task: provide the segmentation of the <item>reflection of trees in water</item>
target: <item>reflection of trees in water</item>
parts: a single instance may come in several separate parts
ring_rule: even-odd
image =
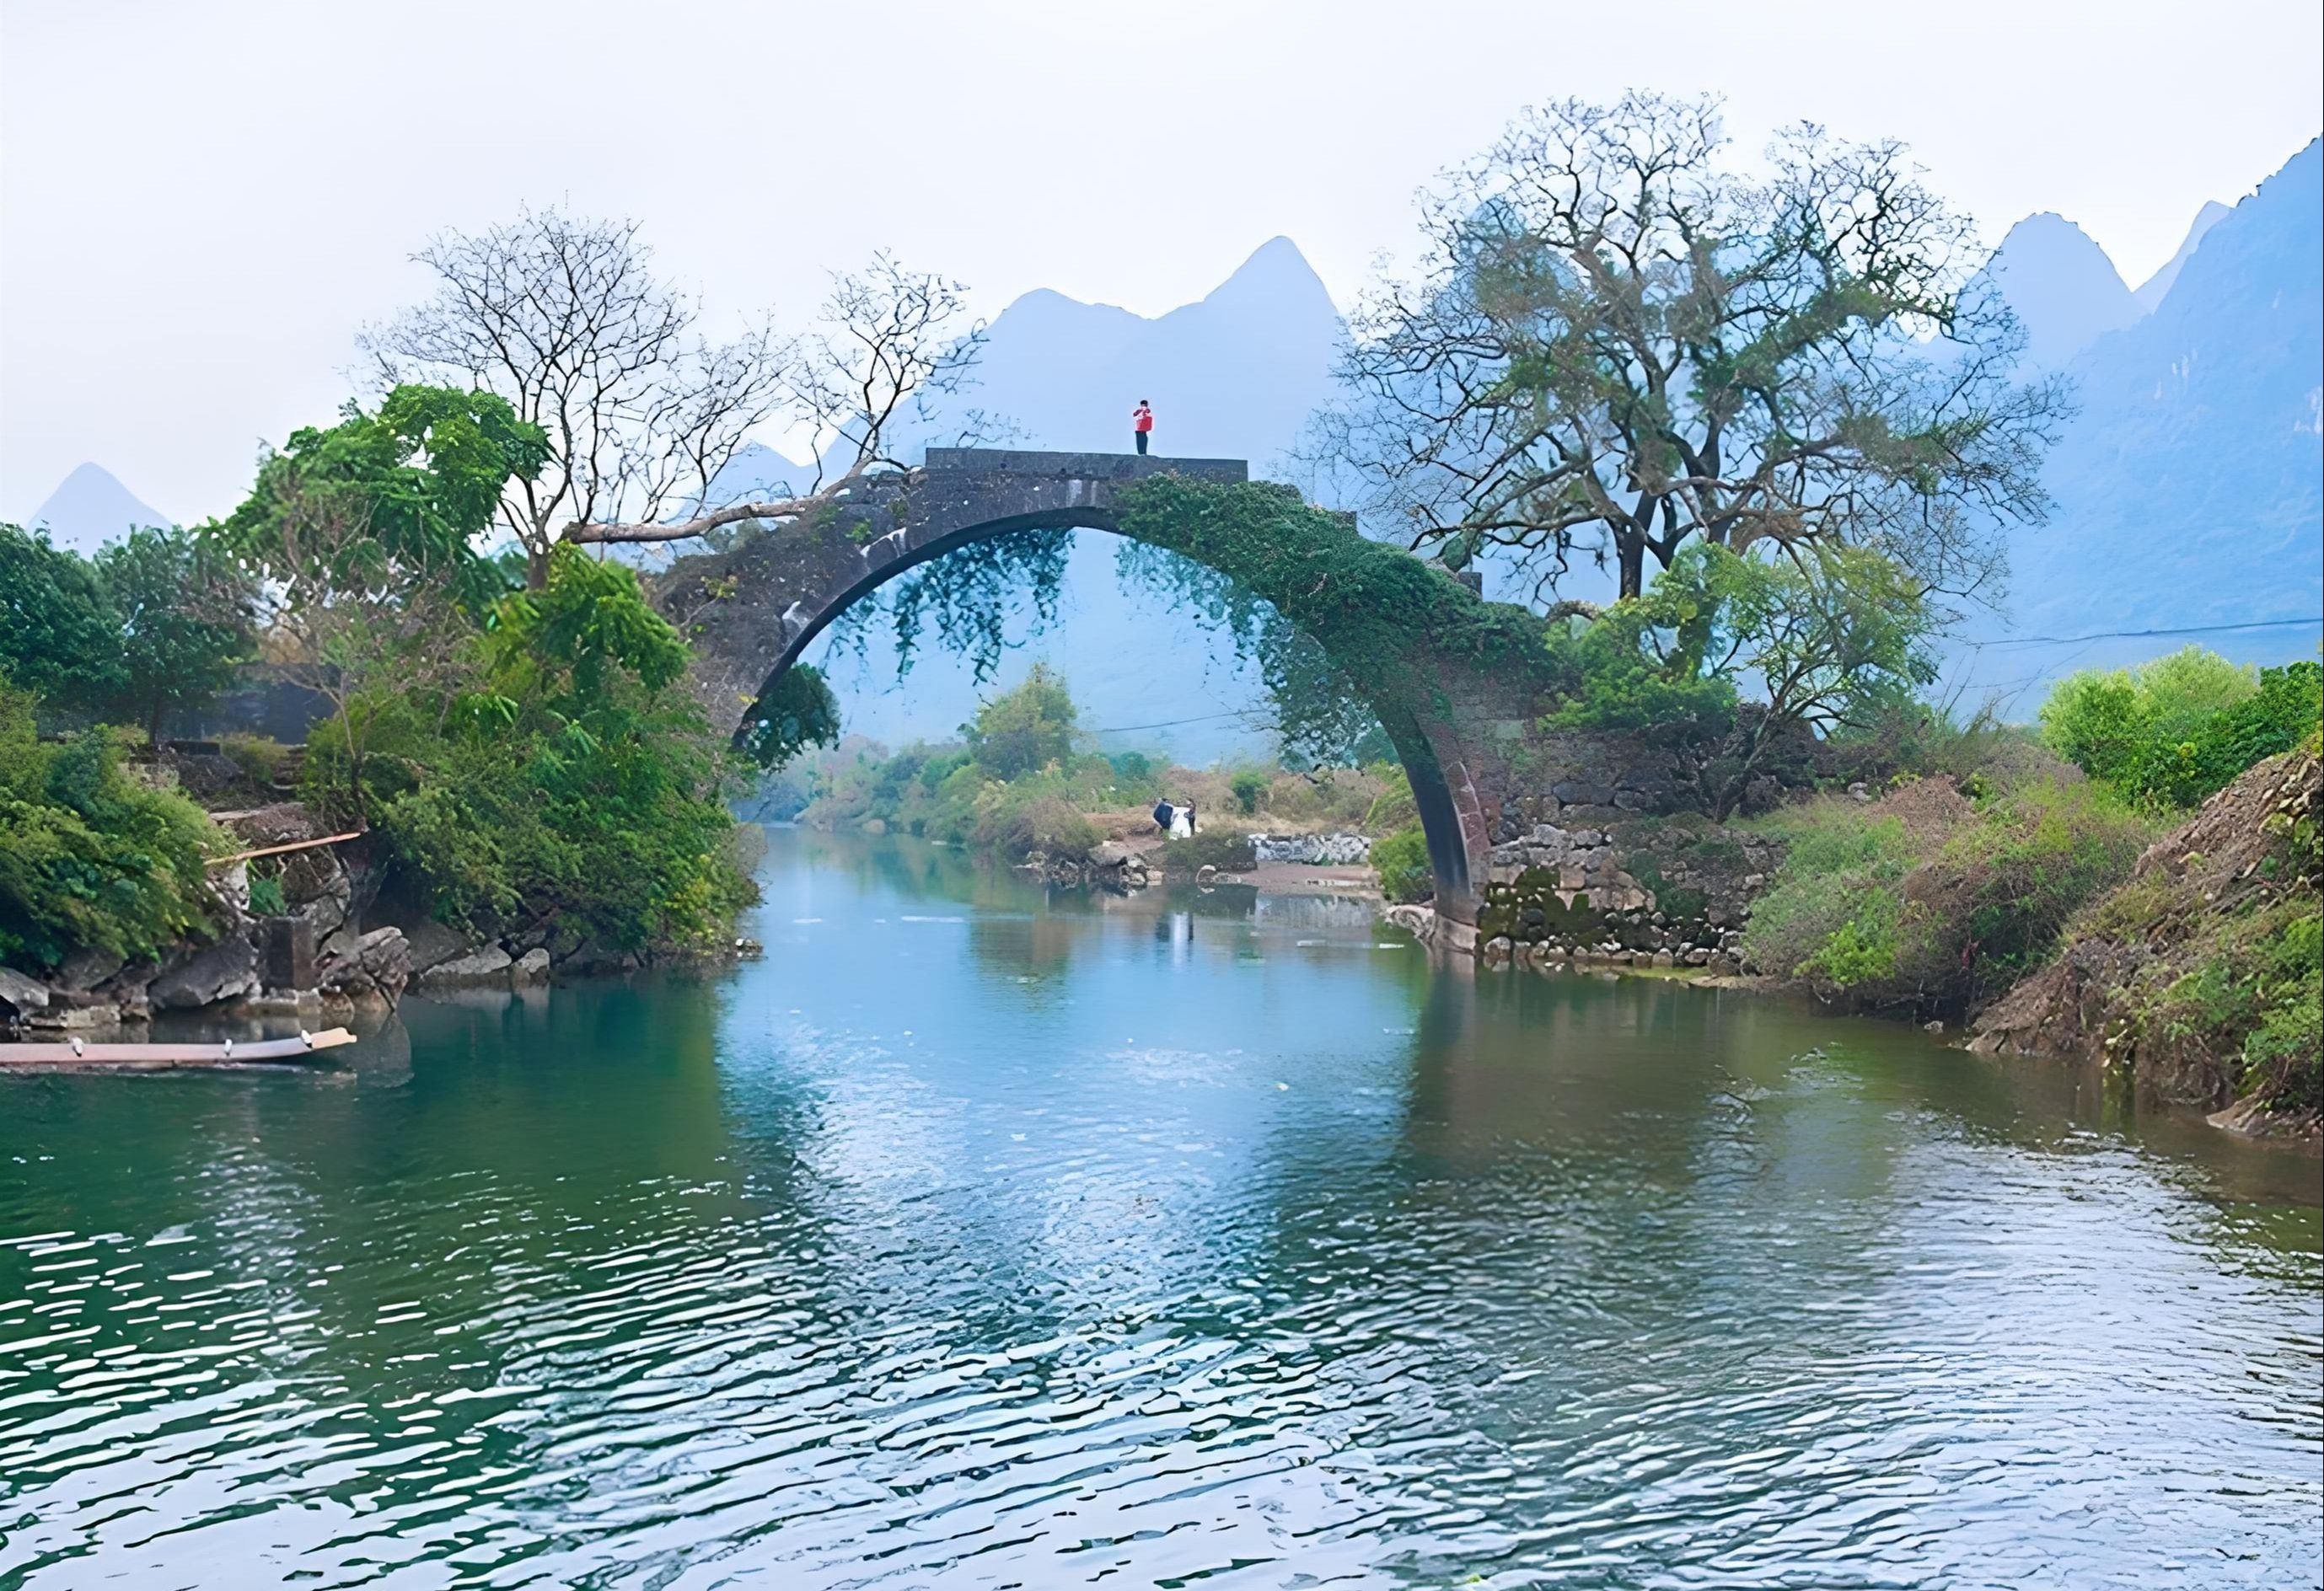
[[[1006,981],[1024,980],[1038,986],[1060,979],[1070,967],[1075,943],[1097,931],[1096,923],[1046,913],[1027,913],[1010,916],[978,915],[969,920],[967,939],[971,952],[981,968]]]

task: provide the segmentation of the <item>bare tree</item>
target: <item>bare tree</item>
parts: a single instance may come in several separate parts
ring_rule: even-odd
[[[1759,541],[1845,540],[1880,547],[1941,593],[1993,594],[2001,572],[2000,526],[2044,517],[2040,461],[2070,405],[2062,381],[2012,383],[2022,334],[1996,293],[1973,274],[1980,259],[1970,223],[1923,187],[1897,143],[1846,145],[1804,125],[1772,147],[1765,177],[1748,180],[1723,169],[1717,103],[1636,93],[1608,107],[1570,100],[1526,115],[1482,157],[1424,199],[1428,251],[1416,276],[1385,280],[1362,308],[1341,372],[1349,396],[1320,421],[1311,463],[1355,474],[1368,506],[1399,518],[1410,544],[1459,566],[1486,547],[1508,549],[1545,602],[1578,563],[1614,567],[1623,597],[1642,592],[1649,554],[1662,566],[1696,537],[1739,551]]]
[[[870,470],[905,468],[898,454],[899,432],[922,433],[936,418],[929,400],[965,391],[985,341],[984,325],[967,317],[964,285],[939,274],[908,271],[883,251],[863,271],[838,275],[812,329],[791,344],[785,374],[787,413],[806,432],[815,459],[807,488],[788,499],[720,503],[699,500],[692,516],[665,523],[576,522],[565,535],[576,542],[664,542],[692,538],[744,521],[798,517]],[[982,409],[970,409],[958,417],[959,443],[965,446],[1007,435],[1014,427]]]
[[[798,514],[864,470],[896,465],[891,444],[900,418],[924,416],[927,398],[959,392],[982,346],[983,326],[966,320],[964,286],[940,275],[910,271],[883,253],[863,271],[840,276],[811,330],[791,338],[758,321],[723,344],[701,335],[699,305],[655,274],[637,223],[588,221],[550,208],[476,235],[447,232],[414,256],[438,278],[436,297],[360,338],[383,382],[448,380],[500,394],[549,437],[550,462],[536,479],[510,483],[502,520],[523,547],[536,587],[555,542],[639,543],[685,540],[730,524]],[[778,422],[807,432],[815,455],[815,476],[799,494],[767,501],[721,501],[721,476],[759,428]]]
[[[549,463],[535,479],[512,481],[503,502],[503,520],[526,551],[532,584],[540,584],[552,545],[569,525],[659,520],[673,509],[700,504],[753,431],[788,402],[794,345],[761,322],[721,344],[701,335],[697,303],[654,274],[636,223],[588,221],[550,207],[475,235],[447,231],[414,256],[438,276],[437,295],[358,339],[383,383],[450,381],[498,394],[549,437]]]

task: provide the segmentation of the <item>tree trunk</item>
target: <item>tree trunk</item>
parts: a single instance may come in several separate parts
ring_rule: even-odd
[[[549,554],[546,549],[527,545],[527,586],[529,590],[538,592],[546,588]]]
[[[1620,599],[1633,599],[1643,595],[1644,562],[1646,548],[1644,537],[1633,531],[1617,531],[1619,586],[1618,594]]]

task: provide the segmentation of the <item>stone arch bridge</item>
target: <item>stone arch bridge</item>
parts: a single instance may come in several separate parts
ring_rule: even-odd
[[[865,476],[802,515],[746,532],[730,549],[681,557],[657,584],[662,609],[682,622],[696,653],[694,687],[719,722],[749,728],[759,699],[823,630],[856,602],[910,569],[978,541],[1028,529],[1083,529],[1137,536],[1217,567],[1276,602],[1357,680],[1397,749],[1413,786],[1434,873],[1436,911],[1455,946],[1471,943],[1499,846],[1506,853],[1544,823],[1603,822],[1674,804],[1676,789],[1651,753],[1544,740],[1530,731],[1540,711],[1538,681],[1510,657],[1540,656],[1541,621],[1517,608],[1486,602],[1443,566],[1360,539],[1346,519],[1305,508],[1295,488],[1252,483],[1283,510],[1283,543],[1258,559],[1206,544],[1201,527],[1132,511],[1143,483],[1160,478],[1209,487],[1242,487],[1250,479],[1244,461],[931,447],[924,468]],[[1352,556],[1366,565],[1370,578],[1336,600],[1327,582]],[[1478,637],[1503,637],[1499,654]]]

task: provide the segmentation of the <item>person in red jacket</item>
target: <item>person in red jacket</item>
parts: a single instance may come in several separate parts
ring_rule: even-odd
[[[1133,413],[1133,427],[1137,454],[1143,455],[1148,452],[1150,435],[1154,427],[1154,417],[1148,400],[1141,399]]]

